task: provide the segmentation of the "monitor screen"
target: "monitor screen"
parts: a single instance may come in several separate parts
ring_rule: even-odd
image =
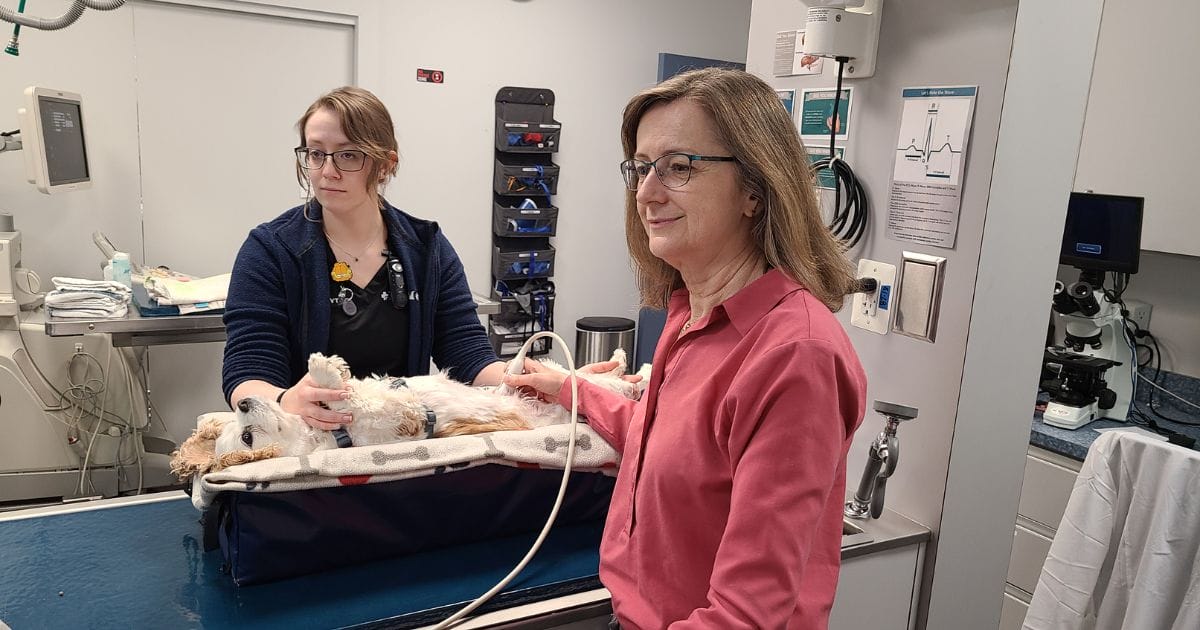
[[[89,180],[89,172],[84,140],[80,102],[47,96],[39,96],[38,114],[41,120],[49,184],[53,186]]]
[[[48,194],[59,192],[79,190],[90,187],[92,175],[87,153],[86,131],[80,94],[34,86],[24,89],[25,106],[18,110],[21,123],[21,137],[26,158],[28,180],[41,191]]]
[[[1138,197],[1072,192],[1069,201],[1059,263],[1082,269],[1132,274],[1137,272],[1140,253],[1140,240],[1144,198]]]

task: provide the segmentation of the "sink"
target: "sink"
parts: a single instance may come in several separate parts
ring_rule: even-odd
[[[873,537],[867,533],[858,525],[848,519],[843,519],[843,529],[841,547],[843,549],[869,543],[873,541]]]

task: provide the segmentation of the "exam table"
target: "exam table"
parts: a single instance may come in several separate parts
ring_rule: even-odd
[[[117,498],[0,514],[0,628],[145,628],[415,628],[437,623],[494,585],[515,566],[532,542],[535,533],[447,548],[257,586],[237,587],[223,571],[220,551],[203,552],[199,514],[182,491],[154,495]],[[504,591],[475,613],[500,610],[484,617],[513,620],[532,616],[555,623],[605,615],[609,607],[598,579],[598,548],[603,522],[556,526],[529,565]],[[531,627],[552,625],[546,621]]]

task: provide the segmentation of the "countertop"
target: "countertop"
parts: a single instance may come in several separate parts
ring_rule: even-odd
[[[885,508],[883,513],[879,519],[856,519],[846,518],[845,521],[862,529],[870,539],[856,545],[844,535],[841,556],[842,561],[890,549],[927,542],[931,535],[929,529],[889,509]]]

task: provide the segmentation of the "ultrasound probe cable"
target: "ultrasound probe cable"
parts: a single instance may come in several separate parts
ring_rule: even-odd
[[[570,433],[562,479],[557,497],[545,525],[529,550],[512,571],[488,591],[433,628],[436,630],[443,630],[451,627],[502,590],[521,572],[540,548],[555,521],[564,498],[575,454],[578,418],[578,390],[577,375],[573,356],[563,339],[553,332],[543,331],[535,334],[527,340],[509,364],[506,375],[522,375],[526,355],[533,342],[546,336],[557,341],[565,354],[570,378],[572,395]],[[512,388],[502,382],[496,393],[507,394],[512,392]]]

